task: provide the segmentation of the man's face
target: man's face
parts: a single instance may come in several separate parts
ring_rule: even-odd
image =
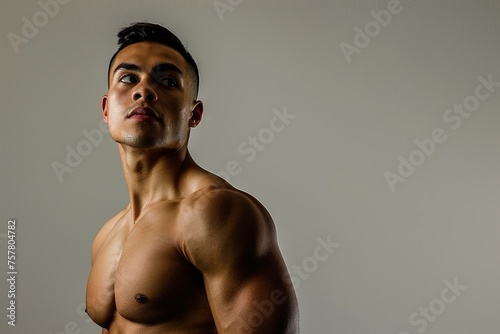
[[[141,42],[127,46],[116,55],[110,70],[108,94],[102,97],[102,107],[103,117],[109,128],[111,136],[116,142],[138,148],[163,148],[177,151],[188,143],[189,127],[195,127],[201,120],[203,109],[202,102],[194,100],[191,90],[192,84],[188,64],[180,54],[173,49],[158,43]]]

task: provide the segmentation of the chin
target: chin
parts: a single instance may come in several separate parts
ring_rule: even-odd
[[[120,143],[136,148],[153,148],[161,144],[161,140],[160,142],[157,138],[146,137],[142,136],[126,136],[122,139],[124,140],[119,141]]]
[[[161,149],[171,151],[177,151],[181,149],[182,145],[181,141],[173,140],[167,141],[163,138],[161,139],[152,137],[138,136],[126,136],[119,142],[123,144],[134,148],[153,149]]]

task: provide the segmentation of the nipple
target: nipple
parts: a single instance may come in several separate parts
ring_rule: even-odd
[[[139,303],[144,304],[148,302],[149,300],[147,296],[143,294],[139,293],[135,295],[135,300]]]

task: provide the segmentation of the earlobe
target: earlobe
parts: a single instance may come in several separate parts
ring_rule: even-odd
[[[108,116],[107,99],[107,95],[104,95],[101,100],[101,107],[103,118],[106,124],[108,123]]]
[[[194,128],[201,122],[203,111],[203,105],[202,101],[197,100],[199,101],[195,101],[191,114],[189,124],[190,127]]]

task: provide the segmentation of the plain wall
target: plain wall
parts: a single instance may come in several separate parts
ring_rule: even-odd
[[[46,15],[38,1],[3,1],[0,7],[1,180],[0,277],[7,277],[7,219],[17,219],[17,327],[7,325],[7,280],[0,279],[0,333],[101,333],[82,312],[93,237],[103,223],[127,204],[128,199],[116,145],[105,133],[103,141],[88,145],[85,131],[100,132],[100,98],[106,92],[107,64],[116,47],[116,34],[123,25],[142,19],[166,25],[180,36],[199,64],[201,79],[200,97],[205,103],[204,119],[191,135],[190,150],[196,162],[215,173],[227,170],[227,163],[234,160],[241,166],[229,182],[257,197],[268,208],[276,223],[281,250],[294,280],[299,301],[302,333],[498,333],[500,267],[497,260],[500,252],[500,130],[500,83],[499,57],[500,1],[451,0],[306,1],[222,0],[228,10],[218,14],[213,1],[71,1]],[[40,26],[37,32],[24,28],[26,39],[15,49],[8,36],[23,36],[23,26],[36,20]],[[285,111],[291,116],[280,130],[266,130],[274,116]],[[263,147],[254,155],[240,151],[251,147],[248,136],[258,136]],[[66,160],[69,149],[86,153],[70,167]],[[58,163],[72,169],[57,177],[53,165]],[[330,242],[336,245],[329,252],[320,245]]]

